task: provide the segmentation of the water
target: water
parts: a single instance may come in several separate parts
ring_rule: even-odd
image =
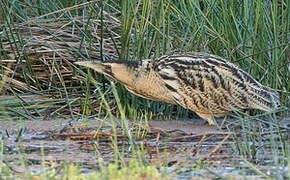
[[[151,121],[152,128],[144,127],[140,129],[135,123],[130,123],[131,130],[130,132],[133,139],[134,148],[138,147],[144,154],[144,158],[147,163],[153,164],[160,168],[160,172],[164,171],[175,176],[179,179],[189,179],[192,177],[211,177],[209,178],[234,176],[239,177],[262,177],[264,176],[247,163],[251,162],[253,166],[266,175],[286,177],[288,172],[287,165],[281,165],[280,161],[288,162],[288,158],[281,156],[281,153],[277,152],[276,162],[268,155],[271,150],[270,142],[265,135],[262,144],[257,141],[242,142],[241,134],[234,132],[241,138],[239,144],[248,147],[264,148],[263,153],[259,151],[259,160],[254,160],[249,157],[243,156],[246,160],[240,159],[241,155],[234,149],[236,141],[231,133],[228,129],[219,129],[215,127],[187,121]],[[0,122],[0,131],[2,138],[0,142],[4,144],[4,151],[5,155],[0,157],[15,167],[21,169],[19,164],[24,158],[30,163],[26,163],[32,171],[37,172],[41,171],[41,166],[42,162],[51,162],[60,163],[64,161],[78,163],[82,173],[88,174],[98,169],[99,158],[103,158],[105,163],[114,162],[114,152],[115,148],[112,143],[113,135],[113,130],[109,123],[103,123],[97,120],[92,120],[85,122],[77,123],[79,122],[71,123],[69,119],[61,119],[48,121],[39,120],[33,121],[24,121],[21,126],[20,123],[11,121]],[[132,157],[133,150],[129,142],[128,137],[121,126],[116,126],[117,143],[120,155],[127,161]],[[277,142],[276,146],[282,145]],[[139,134],[146,134],[144,137]]]

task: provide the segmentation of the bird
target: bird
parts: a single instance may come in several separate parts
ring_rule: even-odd
[[[214,118],[228,115],[232,111],[237,111],[245,109],[257,109],[265,111],[272,111],[280,105],[280,101],[278,93],[273,89],[263,85],[256,80],[249,74],[234,64],[218,56],[200,52],[188,52],[186,53],[172,53],[168,55],[164,55],[155,59],[126,61],[128,60],[106,60],[102,61],[98,60],[76,61],[75,64],[90,68],[102,74],[123,84],[128,91],[143,98],[179,105],[194,112],[199,116],[207,121],[211,125],[216,125]]]

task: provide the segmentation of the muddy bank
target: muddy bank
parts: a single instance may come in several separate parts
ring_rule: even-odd
[[[234,173],[236,169],[249,166],[240,157],[235,150],[236,137],[242,139],[244,133],[241,129],[237,127],[234,132],[225,126],[221,129],[217,127],[205,124],[203,120],[187,121],[150,121],[149,124],[128,122],[129,129],[126,132],[120,121],[114,121],[97,119],[82,121],[73,121],[69,119],[54,119],[56,120],[45,121],[41,120],[17,122],[9,121],[0,121],[0,128],[5,155],[3,160],[15,164],[11,168],[17,173],[25,172],[26,169],[21,162],[26,161],[31,171],[35,172],[40,171],[42,167],[60,166],[63,162],[71,162],[78,163],[82,171],[86,173],[98,169],[99,158],[103,158],[106,163],[113,162],[115,157],[115,150],[118,149],[120,157],[126,161],[130,159],[138,147],[143,153],[146,161],[159,167],[173,168],[175,172],[179,172],[180,168],[186,169],[186,173],[181,171],[181,174],[187,174],[186,176],[191,177],[193,172],[199,176],[207,170],[200,167],[204,166],[215,171],[219,171],[225,173]],[[266,152],[259,154],[256,158],[266,162],[258,168],[266,170],[270,167],[266,164],[271,164],[271,154],[267,153],[268,144],[264,143]],[[281,167],[280,171],[285,174],[287,173],[287,168]],[[262,137],[266,139],[272,134],[266,134]],[[248,156],[249,160],[254,157]],[[116,144],[113,143],[116,137]],[[236,122],[234,120],[229,123]],[[115,124],[114,129],[112,124]],[[273,172],[278,171],[274,169]]]

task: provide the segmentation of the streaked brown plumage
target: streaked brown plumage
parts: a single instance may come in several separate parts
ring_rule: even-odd
[[[195,112],[201,117],[207,120],[210,124],[214,124],[212,118],[214,116],[218,117],[226,114],[231,111],[251,108],[270,111],[277,107],[280,103],[278,94],[272,89],[264,86],[254,79],[247,73],[233,64],[219,57],[203,53],[187,53],[185,54],[175,54],[163,56],[154,60],[132,61],[116,61],[112,60],[103,62],[99,61],[88,61],[76,62],[76,64],[89,67],[105,75],[122,83],[129,91],[138,96],[149,99],[180,105]]]

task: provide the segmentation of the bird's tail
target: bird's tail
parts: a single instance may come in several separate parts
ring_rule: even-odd
[[[272,104],[272,109],[274,109],[278,107],[279,105],[280,107],[280,100],[278,92],[271,88],[267,87],[264,86],[264,90],[268,92],[270,96],[270,101]]]
[[[250,101],[255,102],[254,107],[252,108],[254,108],[266,111],[271,111],[277,108],[280,104],[280,100],[279,95],[274,89],[264,86],[260,87],[262,88],[256,89],[255,88],[255,92],[252,93],[255,95],[251,96]]]

